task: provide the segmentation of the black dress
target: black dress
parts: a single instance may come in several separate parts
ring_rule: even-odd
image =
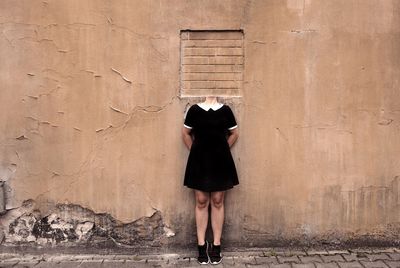
[[[207,112],[197,104],[193,104],[188,110],[184,122],[184,126],[192,129],[191,133],[194,137],[187,162],[184,179],[184,185],[190,188],[200,190],[205,192],[222,191],[232,188],[239,183],[235,165],[231,153],[227,138],[230,129],[236,128],[237,124],[234,115],[231,109],[227,104],[214,111],[211,107]]]

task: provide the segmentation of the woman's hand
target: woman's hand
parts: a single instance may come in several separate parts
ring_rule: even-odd
[[[185,144],[190,151],[193,142],[191,134],[191,129],[187,128],[183,126],[182,131],[182,137]]]
[[[229,147],[233,147],[232,146],[236,141],[239,135],[237,129],[238,128],[233,128],[235,129],[230,130],[230,133],[227,141],[229,145]]]

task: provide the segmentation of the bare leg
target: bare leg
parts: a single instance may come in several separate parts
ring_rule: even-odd
[[[221,241],[222,230],[224,221],[224,196],[225,192],[223,191],[219,191],[221,192],[212,192],[211,195],[211,221],[213,233],[214,241],[214,245],[220,245]]]
[[[194,190],[195,192],[196,203],[195,212],[196,223],[197,231],[198,245],[203,245],[205,242],[205,235],[207,227],[208,221],[208,209],[210,202],[210,198],[209,193],[200,191],[198,190]]]

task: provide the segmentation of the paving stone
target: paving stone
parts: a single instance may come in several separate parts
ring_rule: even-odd
[[[115,266],[111,266],[111,264],[107,266],[107,264],[105,267],[104,263],[102,266],[98,266],[98,267],[105,268],[103,267],[112,268],[158,268],[171,267],[175,267],[175,266],[158,263],[151,264],[145,263],[124,263],[124,264],[120,266],[116,265]],[[97,266],[95,266],[92,268],[96,267],[97,268]],[[192,266],[187,266],[190,267],[194,267]],[[79,266],[78,268],[80,268]]]
[[[331,262],[329,263],[314,263],[316,267],[317,268],[339,268],[339,265],[335,262]]]
[[[390,261],[386,260],[383,262],[389,266],[387,267],[394,268],[400,268],[400,262],[398,261]]]
[[[312,263],[300,264],[292,263],[292,268],[315,268],[314,264]]]
[[[322,257],[321,259],[320,255],[312,255],[310,256],[299,256],[300,259],[302,263],[308,263],[321,262],[319,263],[323,262]]]
[[[292,249],[285,252],[281,251],[270,251],[266,248],[265,251],[237,252],[228,252],[228,254],[223,254],[224,258],[221,264],[214,266],[227,268],[250,267],[313,268],[400,268],[400,250],[398,253],[397,248],[380,248],[373,251],[367,249],[347,250],[318,251],[325,253],[320,255],[316,254],[304,255],[306,251],[296,250]],[[172,267],[181,268],[205,267],[197,263],[196,254],[189,253],[185,255],[173,254],[149,255],[135,255],[123,254],[118,255],[112,254],[108,255],[94,254],[39,254],[35,255],[31,254],[18,254],[0,253],[0,268],[10,267],[19,268],[25,267],[50,268],[54,267],[61,268],[77,267],[82,268],[100,267],[103,268],[127,268],[131,267],[140,268],[168,268]],[[278,253],[278,255],[267,255],[264,253]],[[317,253],[317,251],[308,251],[311,253]]]
[[[291,264],[289,263],[284,263],[282,264],[269,264],[269,267],[272,268],[291,268]]]
[[[61,262],[41,262],[35,266],[33,267],[38,268],[55,268],[53,267],[62,268],[75,268],[79,266],[80,262],[74,261],[65,261]]]
[[[11,264],[15,264],[19,262],[19,260],[17,259],[0,259],[0,265]]]
[[[197,260],[197,256],[195,257],[189,257],[187,258],[189,265],[193,265],[198,264]],[[224,257],[223,260],[224,262],[226,259],[226,257]]]
[[[179,267],[181,266],[167,265],[166,263],[160,262],[149,263],[145,262],[133,263],[135,262],[116,262],[110,261],[108,262],[104,262],[99,266],[94,265],[94,266],[91,267],[111,268],[128,268],[132,267],[137,268],[142,268],[161,267]]]
[[[396,253],[385,253],[393,260],[400,261],[400,253],[394,252]]]
[[[190,264],[190,260],[188,259],[178,258],[180,259],[170,260],[169,259],[169,264],[173,264],[175,268],[176,267],[186,267]]]
[[[139,267],[143,267],[148,266],[147,261],[147,260],[136,261],[130,260],[126,260],[125,262],[125,266],[130,267],[134,267],[138,266]]]
[[[105,258],[102,263],[123,263],[127,261],[122,259],[116,260]]]
[[[41,260],[37,259],[33,259],[33,258],[29,256],[25,256],[21,255],[22,256],[14,255],[12,256],[8,256],[7,258],[3,258],[1,261],[1,262],[5,261],[9,262],[13,262],[17,263],[22,262],[38,262]]]
[[[53,262],[42,261],[44,262],[40,262],[35,266],[33,267],[37,268],[43,268],[58,267],[58,264],[52,263]],[[77,265],[75,261],[75,266],[76,268],[78,264],[79,266],[79,262]],[[2,267],[1,264],[0,267]]]
[[[350,262],[338,262],[338,265],[342,268],[363,268],[363,266],[359,263],[361,262],[356,261],[352,261]]]
[[[375,254],[367,254],[368,259],[372,261],[379,260],[391,260],[391,257],[385,253],[379,253]]]
[[[276,257],[274,256],[270,256],[272,257],[255,257],[256,263],[259,264],[267,264],[271,263],[278,264],[278,261]]]
[[[335,254],[337,255],[320,255],[320,256],[323,260],[325,262],[334,262],[332,261],[339,262],[343,262],[346,260],[339,254]]]
[[[347,261],[353,261],[364,260],[368,260],[367,255],[368,254],[359,255],[361,254],[350,253],[352,254],[341,254],[343,258]]]
[[[377,260],[379,261],[360,261],[361,264],[366,268],[388,268],[388,266],[381,260]]]
[[[32,267],[40,263],[39,262],[39,261],[34,260],[30,261],[28,260],[24,260],[19,262],[14,266],[17,267]]]
[[[127,262],[121,261],[116,261],[105,259],[104,262],[103,261],[99,267],[106,268],[123,268],[128,267],[126,263]],[[86,267],[90,267],[90,266],[86,266]],[[94,265],[96,264],[94,263],[93,263]],[[136,267],[136,266],[137,265],[133,266]],[[93,266],[91,266],[91,267],[95,267]],[[80,268],[80,266],[78,267]]]
[[[202,267],[205,265],[200,265],[200,264],[196,262],[197,263],[191,263],[187,266],[184,267],[186,268],[195,268]],[[220,265],[216,265],[216,267],[234,267],[232,266],[224,266],[224,264],[218,264]],[[131,266],[135,268],[138,266]],[[163,267],[169,267],[167,266],[160,266]],[[149,268],[149,266],[145,267],[148,268]]]
[[[249,264],[257,264],[255,258],[256,257],[239,257],[235,256],[233,257],[234,259],[234,263],[237,264],[244,264],[242,265]]]
[[[3,261],[4,260],[0,261],[0,267],[11,267],[15,266],[18,262],[19,261],[9,261],[5,260]]]
[[[236,264],[226,263],[223,262],[222,265],[222,267],[226,268],[237,267],[238,267]]]
[[[300,263],[300,258],[299,260],[298,256],[277,256],[278,262],[281,263],[292,263],[290,262],[296,263]]]
[[[223,256],[222,262],[224,266],[233,266],[235,265],[235,261],[233,257],[231,256]],[[192,263],[192,258],[191,261]]]

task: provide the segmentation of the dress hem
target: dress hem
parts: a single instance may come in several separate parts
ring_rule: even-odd
[[[183,185],[187,187],[187,188],[201,191],[205,192],[209,192],[226,191],[232,189],[236,186],[240,184],[238,183],[239,184],[235,184],[229,187],[218,189],[211,189],[213,190],[206,189],[202,189],[191,186],[185,185]]]

